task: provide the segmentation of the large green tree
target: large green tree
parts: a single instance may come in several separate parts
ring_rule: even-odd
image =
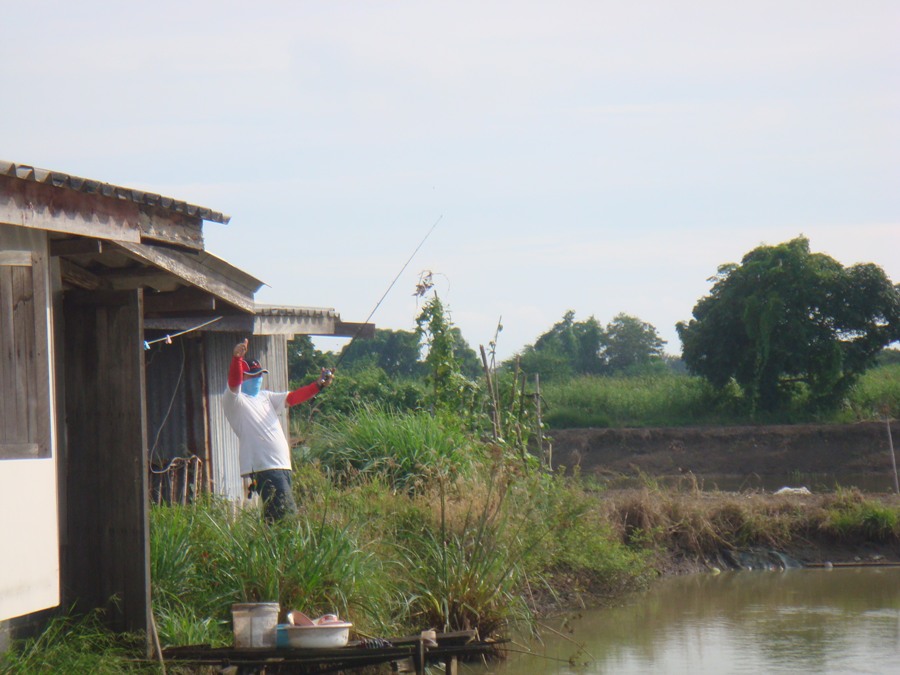
[[[583,321],[575,321],[575,311],[569,310],[550,330],[540,336],[533,345],[527,345],[518,358],[521,368],[528,374],[538,373],[545,380],[564,379],[582,375],[610,375],[629,372],[656,362],[663,366],[663,341],[653,326],[633,316],[623,313],[618,314],[605,328],[592,316]],[[508,368],[514,365],[513,360],[504,364]]]
[[[575,311],[568,310],[560,321],[553,325],[550,330],[538,337],[534,344],[526,346],[519,358],[522,369],[526,372],[540,374],[541,378],[551,380],[571,377],[575,375],[598,374],[602,372],[604,364],[600,356],[601,342],[603,338],[603,326],[592,316],[583,321],[575,321]]]
[[[311,377],[317,377],[322,369],[328,367],[332,356],[317,349],[309,335],[299,335],[287,342],[288,370],[289,382],[296,383],[304,381]]]
[[[693,319],[676,325],[683,347],[683,359],[690,371],[721,387],[733,379],[744,389],[756,409],[772,411],[782,406],[799,387],[806,386],[811,402],[821,408],[833,407],[885,346],[900,338],[900,287],[894,286],[881,268],[873,264],[858,264],[846,268],[828,255],[810,252],[808,239],[800,237],[776,246],[761,246],[747,253],[739,264],[720,265],[709,294],[698,301],[693,310]]]
[[[380,368],[391,376],[417,377],[425,375],[425,368],[420,358],[419,337],[415,331],[376,329],[373,339],[356,339],[342,349],[341,362],[342,368],[352,371],[374,366]]]
[[[660,337],[655,327],[631,315],[620,313],[606,326],[601,342],[601,355],[607,371],[611,373],[631,372],[637,369],[644,368],[654,363],[663,364],[663,347],[666,343]]]

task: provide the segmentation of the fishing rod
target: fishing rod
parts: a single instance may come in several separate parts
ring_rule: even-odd
[[[430,236],[444,215],[440,215],[409,257],[362,324],[358,328],[348,344],[342,350],[335,364],[332,368],[325,371],[329,375],[333,373],[337,368],[344,356],[349,350],[349,348],[360,334],[378,309],[409,264]]]

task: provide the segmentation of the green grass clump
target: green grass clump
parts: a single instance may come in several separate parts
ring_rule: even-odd
[[[103,625],[102,614],[99,610],[80,617],[73,615],[62,615],[52,618],[44,631],[38,637],[12,643],[10,650],[0,655],[0,672],[16,675],[29,675],[33,673],[97,673],[103,675],[130,672],[158,673],[158,665],[140,660],[143,656],[144,641],[139,637],[114,633]]]
[[[413,492],[430,483],[438,473],[459,476],[471,475],[483,457],[480,447],[467,435],[456,420],[423,412],[401,413],[366,406],[326,427],[320,427],[305,450],[303,459],[318,461],[336,477],[344,481],[377,476],[383,478],[397,490]]]
[[[900,508],[890,506],[867,499],[856,489],[838,490],[833,500],[826,508],[826,516],[821,526],[825,530],[841,540],[852,542],[863,541],[886,542],[900,538]]]
[[[436,627],[444,631],[460,630],[476,628],[483,637],[495,635],[508,621],[528,618],[528,613],[521,596],[517,594],[522,574],[522,549],[528,545],[520,532],[510,530],[506,514],[501,506],[494,510],[483,510],[467,519],[459,530],[447,527],[418,529],[407,534],[402,545],[397,548],[406,585],[404,589],[410,620],[413,624]]]

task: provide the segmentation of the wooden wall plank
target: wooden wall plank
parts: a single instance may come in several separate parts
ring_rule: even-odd
[[[44,248],[36,250],[33,254],[33,293],[35,310],[34,323],[34,377],[37,399],[35,411],[36,435],[31,439],[39,444],[41,457],[50,457],[52,453],[53,404],[51,397],[53,390],[51,386],[52,376],[50,361],[51,304],[49,258],[48,251]]]
[[[142,342],[142,297],[140,291],[118,292],[68,293],[65,299],[65,362],[67,429],[67,531],[64,555],[64,584],[66,605],[76,602],[81,612],[99,606],[107,609],[111,628],[121,631],[147,631],[150,614],[149,539],[145,394]]]

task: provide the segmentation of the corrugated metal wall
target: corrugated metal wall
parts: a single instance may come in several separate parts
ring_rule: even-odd
[[[149,350],[144,352],[147,389],[148,453],[151,470],[150,479],[151,500],[188,502],[203,489],[204,475],[208,464],[202,355],[203,351],[202,335],[190,334],[175,338],[170,345],[164,341],[154,342]],[[153,341],[166,335],[146,330],[145,339]]]

